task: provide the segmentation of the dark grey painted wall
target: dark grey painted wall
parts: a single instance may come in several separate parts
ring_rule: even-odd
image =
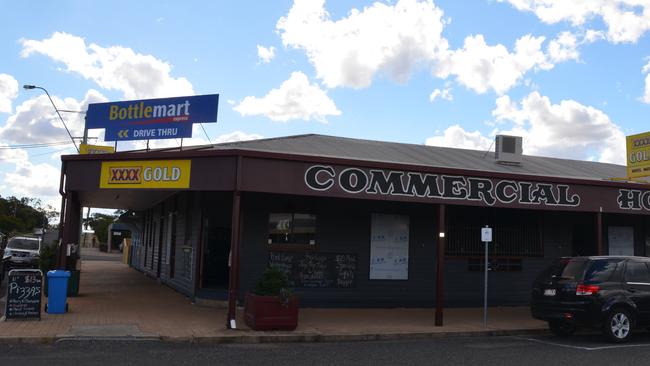
[[[356,287],[348,289],[335,288],[313,289],[299,288],[295,289],[304,307],[343,307],[347,306],[382,307],[433,307],[435,303],[437,219],[437,207],[433,205],[397,203],[393,202],[315,198],[252,193],[242,193],[242,231],[239,298],[241,303],[246,292],[252,289],[268,263],[270,249],[267,243],[269,212],[298,212],[315,213],[317,217],[316,244],[318,253],[352,253],[357,255]],[[195,274],[200,270],[201,220],[209,211],[218,225],[229,227],[233,196],[226,192],[183,192],[155,206],[145,218],[143,238],[134,267],[156,278],[160,232],[160,218],[164,216],[160,280],[188,296],[194,296],[199,279]],[[489,272],[489,302],[491,306],[528,304],[532,281],[554,259],[564,256],[595,253],[595,215],[591,213],[563,213],[550,211],[540,214],[541,236],[544,248],[544,257],[523,258],[521,272]],[[408,215],[410,220],[409,251],[409,280],[369,280],[369,273],[371,217],[373,213]],[[483,273],[468,271],[468,258],[448,257],[445,263],[445,307],[481,306],[483,301]],[[171,265],[166,264],[166,238],[170,212],[175,212],[176,222],[174,276],[170,276]],[[634,219],[637,255],[645,255],[644,249],[647,220]],[[604,217],[604,224],[625,225],[630,216]],[[151,222],[155,223],[155,230],[150,230]],[[523,211],[516,214],[527,214]]]
[[[356,289],[296,289],[304,306],[334,306],[429,307],[434,305],[435,296],[436,242],[436,207],[432,205],[409,205],[401,203],[291,197],[257,194],[243,194],[243,225],[240,298],[254,286],[256,281],[268,264],[267,226],[269,212],[312,212],[317,214],[317,229],[316,240],[319,252],[357,253]],[[554,259],[572,254],[573,229],[571,224],[576,218],[587,219],[592,223],[593,214],[559,213],[542,213],[540,223],[542,240],[544,247],[544,256],[537,258],[523,258],[521,272],[489,272],[489,301],[491,306],[504,305],[523,305],[528,303],[531,284],[539,273]],[[370,236],[370,218],[372,213],[401,214],[410,216],[409,265],[409,281],[388,280],[369,280]],[[468,271],[468,259],[448,257],[445,263],[445,305],[454,307],[471,306],[481,306],[483,302],[483,273]]]
[[[435,243],[434,238],[436,218],[434,206],[428,205],[331,199],[320,199],[254,194],[243,194],[243,224],[240,298],[253,287],[268,263],[269,247],[267,243],[268,227],[268,215],[272,212],[308,212],[317,214],[316,244],[319,252],[330,253],[353,253],[357,255],[356,287],[348,289],[333,288],[315,289],[300,288],[295,290],[301,297],[301,304],[308,306],[429,306],[433,304],[435,289]],[[410,216],[409,280],[369,280],[370,236],[371,227],[370,218],[372,213],[397,214]]]

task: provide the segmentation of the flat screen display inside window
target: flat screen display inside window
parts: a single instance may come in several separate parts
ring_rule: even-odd
[[[271,213],[269,216],[269,227],[268,244],[282,244],[315,245],[316,220],[316,215],[303,213]]]

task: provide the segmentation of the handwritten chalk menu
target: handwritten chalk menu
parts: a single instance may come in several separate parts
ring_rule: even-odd
[[[395,280],[408,280],[409,248],[409,217],[400,215],[373,214],[371,225],[370,265],[369,278],[372,280],[376,279]]]
[[[41,319],[41,302],[42,282],[43,276],[41,270],[35,270],[27,269],[25,270],[11,270],[7,277],[7,293],[5,315],[5,319],[27,319],[32,318]]]
[[[357,259],[356,254],[319,253],[287,252],[270,252],[269,262],[269,266],[274,266],[287,274],[291,287],[302,288],[352,288],[356,286],[355,280],[356,266]]]

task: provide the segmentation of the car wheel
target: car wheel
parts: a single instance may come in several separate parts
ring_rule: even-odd
[[[603,326],[605,335],[612,341],[619,343],[625,342],[629,340],[633,329],[633,320],[629,311],[621,308],[615,308],[609,313]]]
[[[563,321],[549,321],[549,327],[552,333],[558,336],[570,336],[576,332],[577,328],[575,324],[570,323]]]

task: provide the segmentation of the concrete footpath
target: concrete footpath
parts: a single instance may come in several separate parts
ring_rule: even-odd
[[[243,307],[238,310],[237,330],[226,329],[226,309],[200,306],[192,303],[190,299],[118,261],[112,260],[87,260],[82,263],[80,296],[69,299],[69,312],[63,315],[53,315],[43,312],[41,321],[0,321],[0,342],[52,342],[63,339],[149,339],[185,342],[243,343],[317,341],[342,341],[484,335],[488,334],[499,335],[526,334],[546,332],[546,324],[531,318],[527,307],[508,307],[490,308],[488,327],[483,327],[483,308],[459,309],[445,309],[444,326],[434,327],[434,309],[325,309],[305,308],[300,310],[298,329],[291,332],[274,331],[260,332],[250,330],[243,321]]]

